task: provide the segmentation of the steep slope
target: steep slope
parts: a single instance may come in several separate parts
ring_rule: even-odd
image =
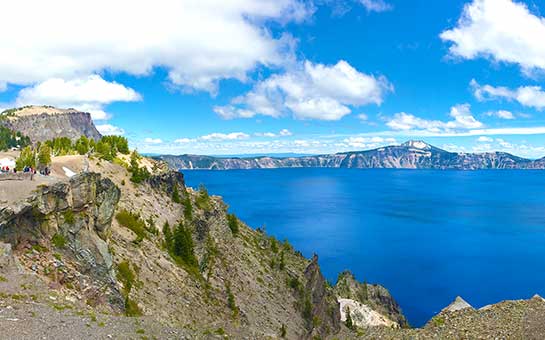
[[[0,208],[0,242],[12,244],[16,257],[26,271],[37,273],[45,285],[63,297],[83,302],[94,309],[113,316],[123,312],[151,317],[159,324],[203,337],[216,332],[230,334],[236,338],[245,337],[255,338],[276,337],[284,333],[287,338],[295,339],[317,336],[324,338],[340,330],[339,306],[333,293],[320,272],[316,258],[311,261],[304,258],[289,245],[250,228],[226,213],[227,206],[217,197],[211,197],[185,187],[182,174],[170,171],[158,173],[139,185],[130,182],[130,174],[123,166],[80,156],[55,157],[52,167],[56,182],[40,187],[27,198]],[[180,221],[189,233],[193,244],[195,264],[185,262],[168,251],[166,229],[176,237]],[[89,173],[84,172],[70,178],[54,170],[68,166],[76,173],[88,166]],[[128,213],[135,217],[129,225],[119,216]],[[174,192],[179,193],[180,199],[174,199]]]
[[[33,143],[46,141],[58,137],[66,137],[75,140],[82,136],[98,140],[101,136],[92,121],[89,113],[78,111],[74,109],[60,109],[48,106],[28,106],[20,108],[5,110],[0,117],[0,124],[12,130],[21,132],[24,135],[29,137]]]
[[[263,157],[249,158],[220,158],[207,156],[187,155],[174,156],[168,155],[156,157],[166,162],[174,169],[205,169],[218,170],[239,169],[272,168],[322,167],[335,168],[396,168],[419,169],[456,169],[465,170],[488,169],[545,169],[545,164],[543,160],[533,161],[502,152],[480,153],[459,153],[449,152],[420,141],[409,141],[400,145],[383,147],[371,150],[324,155],[282,158]]]

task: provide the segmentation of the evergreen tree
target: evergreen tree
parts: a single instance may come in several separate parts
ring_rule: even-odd
[[[354,327],[350,312],[350,309],[347,305],[346,312],[346,319],[345,324],[347,328],[351,329],[355,328]]]
[[[170,226],[168,222],[165,222],[163,226],[163,233],[165,241],[166,248],[169,250],[170,250],[172,246],[173,238],[172,232],[170,228]]]
[[[51,164],[51,147],[47,144],[45,143],[40,146],[38,154],[38,163],[40,167],[45,167]]]
[[[180,223],[177,227],[174,232],[173,239],[173,254],[181,260],[187,265],[192,267],[197,266],[197,260],[194,254],[193,242],[190,231],[182,224],[184,223]]]
[[[26,146],[21,152],[19,157],[17,158],[16,163],[16,168],[17,170],[21,170],[26,166],[34,168],[36,167],[36,159],[35,154],[31,147],[30,146]]]

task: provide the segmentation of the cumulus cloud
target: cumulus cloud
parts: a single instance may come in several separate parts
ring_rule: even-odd
[[[174,143],[179,144],[184,144],[191,143],[196,141],[196,139],[186,138],[180,138],[175,140],[174,139]]]
[[[148,137],[144,139],[144,142],[148,144],[161,144],[164,142],[161,139],[157,138],[152,138]]]
[[[280,74],[275,74],[264,80],[257,83],[251,91],[242,96],[233,99],[230,105],[215,108],[215,112],[223,118],[249,118],[259,115],[278,117],[291,113],[297,119],[338,120],[351,112],[351,108],[371,104],[381,105],[386,93],[393,91],[393,87],[383,75],[378,77],[359,72],[345,61],[341,60],[335,65],[317,64],[307,61],[293,70]]]
[[[59,78],[50,79],[30,87],[25,88],[20,91],[16,100],[16,106],[29,105],[51,105],[66,108],[70,107],[91,113],[93,119],[98,120],[104,120],[109,118],[109,114],[104,111],[104,106],[114,102],[131,102],[141,100],[141,95],[134,90],[116,82],[108,82],[98,75],[92,75],[87,77],[70,80],[67,81]]]
[[[468,59],[474,59],[480,57],[490,58],[495,61],[518,64],[523,70],[528,71],[535,69],[545,69],[545,45],[542,40],[545,35],[545,18],[532,14],[524,3],[510,0],[475,0],[465,6],[455,28],[442,32],[440,36],[442,40],[453,43],[449,49],[450,55]]]
[[[532,107],[536,109],[541,110],[545,108],[545,93],[540,86],[522,86],[515,89],[500,86],[496,87],[489,85],[481,85],[473,79],[470,83],[474,95],[479,101],[483,101],[503,99],[510,101],[516,101],[520,104],[527,107]]]
[[[395,114],[391,119],[386,122],[386,125],[395,130],[412,130],[416,129],[434,133],[451,132],[458,130],[463,130],[474,129],[482,127],[483,125],[480,121],[476,120],[471,113],[469,104],[461,104],[452,107],[449,114],[454,119],[446,122],[437,120],[429,120],[418,117],[408,113],[402,112]]]
[[[496,111],[491,111],[484,113],[488,116],[495,117],[502,119],[510,120],[515,119],[515,117],[513,113],[509,111],[505,110],[500,110]]]
[[[365,7],[367,11],[372,12],[381,12],[388,11],[393,9],[393,6],[389,4],[382,0],[359,0],[361,4]]]
[[[125,130],[119,127],[109,124],[98,124],[100,125],[96,125],[97,130],[103,135],[123,135],[125,134]]]
[[[354,137],[350,137],[343,140],[344,143],[351,147],[360,148],[374,148],[382,145],[389,144],[396,144],[397,142],[395,138],[385,138],[376,136],[374,137],[365,137],[358,136]]]
[[[476,140],[479,142],[493,142],[493,138],[485,136],[481,136]]]
[[[248,134],[241,132],[235,132],[231,133],[227,133],[229,134],[221,133],[213,133],[199,137],[199,140],[208,141],[215,141],[236,140],[247,139],[250,137]]]
[[[273,21],[283,24],[304,21],[314,12],[311,2],[295,0],[243,0],[222,2],[220,7],[216,0],[200,0],[114,1],[100,0],[85,2],[62,0],[47,3],[39,0],[7,1],[0,3],[0,13],[25,13],[24,25],[18,15],[4,15],[0,23],[0,31],[10,33],[0,35],[0,83],[29,85],[54,78],[75,79],[104,71],[124,72],[133,75],[149,75],[157,66],[166,69],[170,83],[184,88],[216,92],[219,80],[231,78],[245,81],[248,73],[260,65],[271,66],[281,65],[291,58],[294,39],[286,34],[273,35],[266,27],[267,23]]]
[[[283,129],[276,133],[270,132],[260,133],[256,133],[253,135],[260,137],[271,137],[269,138],[284,137],[291,136],[293,135],[292,132],[287,129]]]

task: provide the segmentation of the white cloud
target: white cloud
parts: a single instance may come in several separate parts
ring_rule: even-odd
[[[532,107],[536,109],[541,110],[545,108],[545,93],[540,86],[522,86],[515,89],[510,89],[506,87],[496,87],[489,85],[481,85],[473,79],[470,83],[472,89],[475,97],[480,101],[494,100],[503,99],[511,101],[514,100],[526,107]]]
[[[452,107],[449,115],[455,119],[447,122],[436,120],[429,120],[417,117],[411,114],[403,112],[398,113],[385,124],[395,130],[412,130],[416,129],[434,133],[440,133],[479,128],[483,126],[483,124],[475,119],[471,113],[469,104],[461,104]]]
[[[259,133],[254,133],[255,136],[262,137],[268,137],[272,138],[279,137],[285,137],[294,135],[292,133],[292,132],[287,129],[283,129],[276,133],[271,132]]]
[[[221,133],[213,133],[199,137],[200,140],[207,141],[213,141],[234,140],[247,139],[250,137],[248,134],[241,132],[235,132],[231,133],[227,133],[229,134]]]
[[[100,125],[96,125],[97,130],[103,135],[121,135],[125,134],[125,130],[121,128],[110,124],[98,124]]]
[[[367,121],[368,119],[368,115],[364,113],[362,113],[357,116],[359,120],[363,121]]]
[[[186,88],[216,92],[219,80],[233,78],[245,81],[248,73],[260,65],[271,66],[281,65],[291,58],[294,42],[293,38],[287,34],[274,36],[266,26],[269,21],[283,23],[304,21],[314,12],[311,2],[295,0],[249,0],[225,1],[219,6],[217,0],[200,0],[114,1],[100,0],[81,2],[59,0],[47,3],[40,0],[23,1],[5,1],[0,3],[0,13],[24,13],[24,25],[19,15],[4,15],[0,23],[0,31],[11,33],[0,35],[0,82],[24,85],[29,85],[55,78],[76,79],[104,71],[123,72],[133,75],[148,75],[157,67],[166,68],[170,83]]]
[[[136,91],[115,82],[109,82],[97,75],[92,75],[84,78],[76,79],[66,81],[60,78],[50,79],[30,87],[25,88],[20,91],[16,100],[16,106],[31,105],[51,105],[66,108],[70,107],[91,113],[93,119],[98,120],[104,120],[110,117],[103,109],[105,105],[115,102],[129,102],[141,100],[141,96]]]
[[[223,118],[249,118],[259,114],[274,117],[279,117],[291,112],[295,119],[338,120],[351,112],[351,107],[357,107],[370,104],[380,105],[388,92],[393,91],[393,87],[384,76],[377,77],[359,72],[345,61],[341,60],[336,65],[329,65],[317,64],[307,61],[293,69],[282,74],[275,74],[264,80],[257,83],[251,91],[244,95],[233,99],[230,105],[215,108],[216,112]]]
[[[280,129],[279,135],[282,136],[292,136],[293,134],[292,132],[287,129],[282,129],[281,131]]]
[[[477,140],[478,142],[482,142],[484,143],[489,142],[487,143],[492,142],[493,142],[494,139],[486,136],[480,136]]]
[[[381,12],[388,11],[394,8],[393,7],[393,6],[389,4],[382,0],[359,0],[362,5],[370,12],[374,11],[375,12]]]
[[[148,137],[144,139],[144,142],[150,144],[161,144],[164,142],[161,139],[157,138],[152,138]]]
[[[196,139],[184,138],[179,138],[181,139],[176,139],[174,142],[174,143],[179,144],[184,144],[191,143],[196,141]]]
[[[350,137],[343,140],[344,143],[351,147],[366,149],[374,148],[385,145],[395,144],[397,143],[396,139],[392,138],[385,138],[376,136],[374,137],[364,137],[358,136],[360,137]]]
[[[491,116],[496,117],[502,119],[511,120],[515,119],[515,117],[513,113],[509,111],[505,110],[499,110],[497,111],[491,111],[484,113],[488,116]]]
[[[452,46],[448,49],[451,55],[469,59],[481,57],[489,58],[499,62],[517,63],[525,72],[534,69],[545,69],[545,45],[542,40],[545,35],[545,19],[531,13],[525,3],[508,0],[475,0],[464,6],[463,12],[455,28],[442,32],[440,36],[442,40],[452,42]]]

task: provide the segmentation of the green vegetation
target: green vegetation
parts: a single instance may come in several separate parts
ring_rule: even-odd
[[[178,185],[174,185],[173,188],[172,196],[172,200],[176,203],[181,203],[181,200],[177,186]]]
[[[23,170],[23,168],[27,166],[30,167],[35,168],[36,166],[36,156],[33,150],[30,146],[25,146],[22,150],[19,157],[16,161],[16,169],[19,170]]]
[[[173,234],[173,241],[172,252],[175,257],[179,259],[188,266],[192,267],[196,267],[198,263],[196,258],[194,254],[194,247],[192,238],[189,229],[185,227],[183,223],[179,223]]]
[[[119,263],[117,267],[117,279],[122,282],[123,286],[123,293],[125,300],[124,304],[125,308],[125,312],[126,316],[138,316],[142,315],[142,313],[138,306],[136,302],[130,299],[129,295],[132,288],[136,282],[136,276],[133,271],[129,262],[124,260],[123,262]]]
[[[435,326],[440,326],[444,325],[445,321],[445,319],[441,316],[436,316],[432,318],[432,322],[434,325]]]
[[[66,210],[63,215],[64,219],[65,222],[71,225],[72,223],[73,225],[75,221],[75,217],[74,214],[72,210]]]
[[[55,233],[57,234],[54,234],[51,240],[52,244],[57,248],[63,248],[65,247],[67,242],[65,237],[61,234],[59,233]]]
[[[130,164],[129,171],[131,174],[131,181],[138,184],[144,181],[150,177],[150,174],[146,167],[139,167],[138,161],[140,160],[141,156],[135,151],[133,151],[131,155],[131,159]]]
[[[193,211],[192,204],[190,199],[189,194],[186,194],[185,198],[184,198],[183,202],[184,210],[183,208],[184,217],[186,221],[191,221],[193,218]]]
[[[162,232],[163,232],[165,248],[167,249],[171,249],[173,241],[173,237],[172,232],[170,228],[170,226],[168,222],[165,222],[163,226]]]
[[[287,334],[287,330],[285,324],[282,324],[281,327],[280,332],[280,336],[281,338],[285,338]]]
[[[0,126],[0,151],[4,151],[16,147],[24,147],[30,145],[30,141],[29,137],[24,136],[19,132],[15,132],[3,126]]]
[[[198,207],[203,210],[210,210],[211,206],[210,197],[206,188],[201,184],[199,188],[199,192],[195,201],[195,202],[197,206]]]
[[[239,309],[236,305],[235,298],[231,290],[231,286],[229,282],[226,283],[227,299],[227,304],[229,308],[233,311],[233,317],[237,317],[239,313]]]
[[[141,219],[139,214],[133,213],[126,210],[121,210],[116,216],[117,221],[120,225],[129,229],[135,233],[137,237],[133,242],[139,244],[146,236],[146,229],[147,227],[145,222]]]
[[[181,220],[173,232],[167,222],[163,227],[163,233],[165,240],[165,245],[170,255],[176,263],[198,278],[202,278],[199,269],[199,265],[196,257],[194,253],[194,246],[192,237],[189,228],[185,226]]]
[[[227,215],[228,225],[233,235],[237,235],[239,231],[239,226],[237,217],[233,214],[229,214]]]
[[[345,323],[346,327],[350,329],[354,329],[354,325],[351,316],[350,308],[347,305],[346,314],[346,319]]]

